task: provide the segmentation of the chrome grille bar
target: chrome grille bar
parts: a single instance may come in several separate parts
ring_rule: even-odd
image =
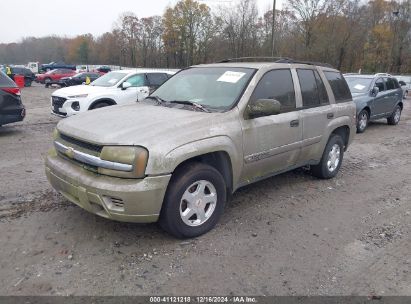
[[[68,157],[78,161],[85,164],[91,165],[97,167],[108,169],[128,172],[132,171],[133,167],[132,165],[115,162],[107,161],[95,156],[75,150],[73,148],[65,146],[65,145],[54,140],[54,145],[56,150]]]

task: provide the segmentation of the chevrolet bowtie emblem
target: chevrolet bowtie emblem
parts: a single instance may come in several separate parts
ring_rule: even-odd
[[[74,149],[72,147],[68,147],[66,151],[65,150],[65,155],[70,158],[74,158]]]

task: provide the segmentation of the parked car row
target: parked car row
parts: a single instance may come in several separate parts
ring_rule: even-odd
[[[51,86],[53,84],[59,84],[60,80],[64,78],[70,77],[76,75],[76,71],[68,69],[56,69],[47,72],[43,74],[37,74],[36,77],[36,82],[43,84],[47,87]]]
[[[77,114],[86,111],[113,105],[117,105],[133,103],[142,100],[174,74],[174,72],[158,70],[154,71],[150,70],[121,70],[108,73],[98,78],[88,86],[75,86],[58,90],[53,93],[51,99],[51,103],[52,113],[63,117]],[[81,73],[78,80],[79,81],[87,73]]]

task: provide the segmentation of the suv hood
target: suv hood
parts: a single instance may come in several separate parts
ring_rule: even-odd
[[[91,111],[62,120],[57,127],[60,132],[84,141],[102,145],[134,145],[143,146],[149,149],[157,145],[170,148],[179,146],[189,142],[213,136],[220,135],[218,130],[222,130],[218,126],[222,121],[225,113],[209,113],[137,103],[130,105],[117,105]]]
[[[73,86],[60,89],[59,89],[52,93],[53,96],[66,97],[74,95],[89,94],[101,92],[110,88],[112,87],[104,87],[85,85],[76,85],[78,86]]]

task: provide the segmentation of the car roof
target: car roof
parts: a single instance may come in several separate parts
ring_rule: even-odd
[[[314,64],[298,63],[286,63],[266,62],[226,62],[222,63],[217,63],[205,64],[195,65],[191,67],[207,67],[214,68],[218,67],[233,68],[248,68],[255,69],[270,68],[274,69],[279,68],[289,68],[293,67],[304,68],[308,68],[319,67],[324,70],[335,71],[339,71],[330,67],[326,67]]]
[[[345,79],[346,78],[350,77],[351,78],[361,78],[372,79],[376,77],[382,77],[379,75],[374,75],[358,74],[344,74]]]
[[[127,74],[148,73],[160,73],[175,74],[177,70],[173,70],[149,69],[141,69],[135,68],[137,69],[120,70],[110,71],[113,72],[119,72]]]

